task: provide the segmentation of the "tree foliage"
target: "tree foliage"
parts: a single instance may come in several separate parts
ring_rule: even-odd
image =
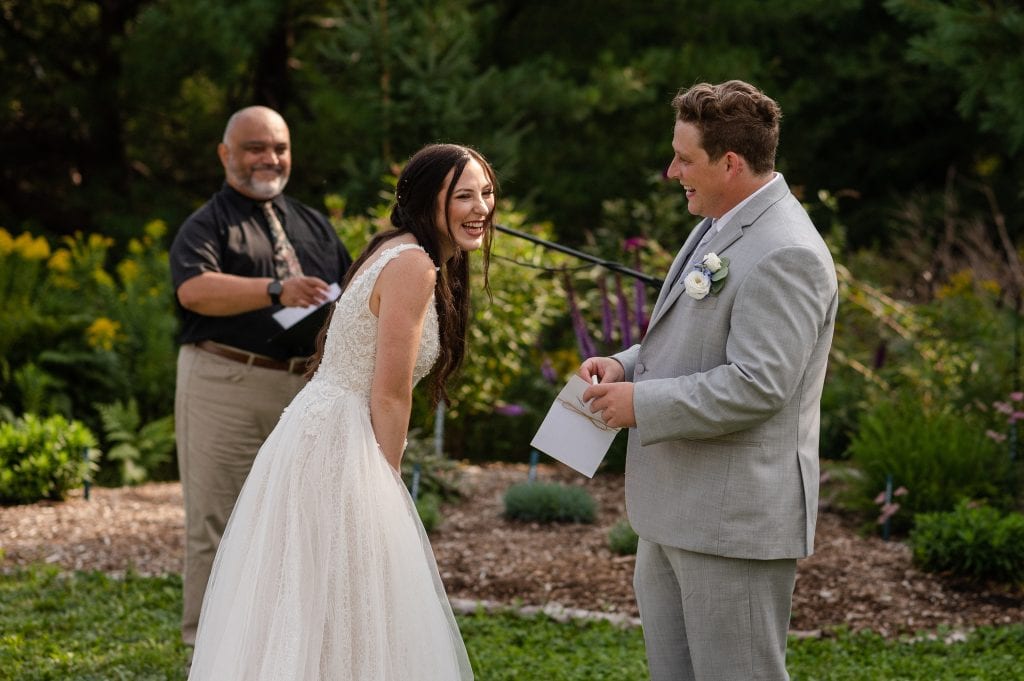
[[[537,0],[238,0],[124,0],[117,2],[50,0],[29,3],[6,0],[0,3],[0,139],[6,157],[0,176],[0,225],[66,234],[78,229],[126,237],[152,217],[176,225],[216,189],[223,175],[213,152],[229,113],[246,104],[263,103],[281,110],[291,124],[296,161],[290,191],[316,206],[329,194],[341,194],[356,214],[377,203],[377,179],[425,143],[442,140],[473,144],[496,164],[507,194],[535,219],[552,221],[560,238],[580,244],[601,220],[604,201],[642,199],[649,191],[648,178],[664,169],[670,156],[671,96],[696,81],[742,78],[756,83],[781,102],[785,117],[778,166],[808,200],[824,189],[838,197],[852,246],[889,238],[894,205],[909,195],[941,192],[950,169],[997,179],[1014,232],[1020,231],[1020,176],[1012,162],[1024,142],[1024,110],[1016,104],[1024,76],[1020,51],[1024,14],[1015,3],[953,0],[866,0],[699,3],[692,0],[653,0],[638,7],[607,0],[544,2]]]

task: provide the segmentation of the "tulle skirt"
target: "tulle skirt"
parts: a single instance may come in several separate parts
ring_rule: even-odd
[[[405,486],[380,452],[372,430],[365,397],[315,379],[300,392],[260,450],[230,518],[213,567],[202,609],[190,681],[397,681],[472,679],[472,670],[425,533]]]

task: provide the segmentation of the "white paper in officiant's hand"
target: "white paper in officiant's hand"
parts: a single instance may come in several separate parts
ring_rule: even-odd
[[[323,302],[314,304],[304,307],[285,307],[273,313],[273,317],[283,329],[288,329],[323,306],[336,300],[342,292],[340,286],[336,283],[331,283],[328,288],[326,298]]]
[[[584,379],[574,374],[560,392],[531,442],[531,446],[571,467],[588,477],[592,477],[606,454],[619,429],[606,426],[597,413],[592,413],[588,404],[582,402],[582,396],[589,385]]]

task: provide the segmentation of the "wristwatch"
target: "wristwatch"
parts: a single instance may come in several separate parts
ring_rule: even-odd
[[[281,281],[276,278],[267,285],[267,292],[270,298],[272,305],[281,305],[281,301],[280,297],[283,291],[283,285]]]

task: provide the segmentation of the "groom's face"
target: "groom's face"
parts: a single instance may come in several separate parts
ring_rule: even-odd
[[[688,210],[693,215],[716,218],[721,217],[728,209],[723,209],[724,201],[723,197],[724,183],[727,178],[725,156],[713,162],[703,148],[700,131],[694,124],[676,120],[672,144],[674,155],[667,172],[668,177],[679,182],[686,194]]]

